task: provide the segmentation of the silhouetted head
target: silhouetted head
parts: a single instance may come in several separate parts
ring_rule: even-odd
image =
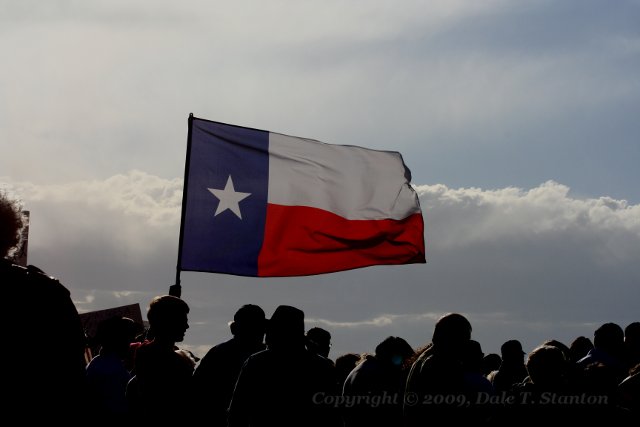
[[[484,356],[481,345],[478,341],[472,340],[468,340],[464,345],[462,356],[462,360],[464,367],[467,372],[475,372],[480,373],[482,369],[482,363]]]
[[[283,348],[295,348],[304,347],[304,312],[297,308],[285,305],[279,305],[267,323],[266,340],[268,346],[272,349]]]
[[[625,362],[630,369],[639,364],[640,360],[640,322],[632,322],[625,328],[624,347],[624,354]]]
[[[630,340],[636,341],[640,341],[640,322],[630,322],[624,330],[624,337],[625,341]]]
[[[483,356],[482,367],[482,371],[484,375],[487,375],[494,371],[499,369],[502,363],[502,359],[500,355],[496,353],[490,353]]]
[[[588,338],[584,336],[577,337],[569,346],[571,361],[576,362],[586,356],[593,347],[592,341]]]
[[[405,361],[414,355],[414,351],[407,341],[402,338],[393,336],[389,336],[375,347],[375,355],[378,360],[385,364],[400,368],[403,366]]]
[[[436,323],[434,330],[432,341],[435,347],[458,349],[462,348],[465,342],[471,338],[471,334],[472,328],[470,322],[463,315],[456,313],[450,313],[441,317]]]
[[[619,355],[624,342],[624,331],[617,323],[605,323],[594,332],[594,347],[613,355]]]
[[[336,371],[336,375],[338,380],[338,384],[341,388],[344,382],[344,381],[352,370],[356,367],[361,358],[361,354],[351,353],[346,353],[336,358],[335,363]]]
[[[331,335],[326,329],[315,327],[308,330],[306,334],[306,345],[308,350],[313,352],[324,357],[328,357],[330,351],[331,345]]]
[[[550,339],[552,340],[546,340],[542,345],[554,347],[560,350],[566,362],[570,361],[571,359],[570,350],[568,346],[560,341],[555,339]]]
[[[511,362],[524,363],[524,357],[526,353],[523,351],[521,343],[517,340],[509,340],[502,344],[501,349],[501,355],[502,361],[507,363]]]
[[[129,346],[143,327],[131,319],[126,317],[111,317],[99,323],[96,332],[96,339],[101,347],[101,353],[115,353],[124,358],[129,350]]]
[[[532,382],[546,390],[553,390],[566,384],[567,365],[563,352],[557,347],[546,345],[542,345],[533,350],[529,355],[526,366],[529,376]]]
[[[602,363],[595,362],[584,367],[581,377],[581,388],[589,393],[613,396],[616,391],[619,381],[617,374],[615,369]]]
[[[25,225],[25,221],[21,205],[15,200],[10,199],[5,192],[0,192],[0,258],[11,255],[15,249],[19,247],[21,240],[21,236],[22,230]]]
[[[624,330],[624,341],[629,345],[636,345],[636,346],[640,345],[640,322],[631,322]]]
[[[263,342],[266,326],[266,321],[265,314],[262,308],[256,305],[250,304],[246,304],[239,308],[234,316],[234,320],[229,324],[231,332],[235,337],[243,341],[254,342],[258,344]]]
[[[147,313],[147,317],[155,340],[161,340],[165,342],[179,342],[183,340],[186,330],[189,328],[187,315],[189,312],[189,306],[185,301],[177,297],[170,295],[162,295],[154,298],[151,302]]]

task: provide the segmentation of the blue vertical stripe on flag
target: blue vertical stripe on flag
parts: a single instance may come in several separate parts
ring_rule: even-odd
[[[269,168],[269,132],[194,119],[192,123],[191,146],[189,156],[188,186],[183,197],[187,197],[183,232],[181,269],[195,271],[214,271],[247,276],[256,276],[258,272],[257,260],[263,241],[266,217]],[[208,189],[224,189],[230,175],[236,192],[250,193],[240,204],[242,219],[229,209],[215,215],[219,201]]]

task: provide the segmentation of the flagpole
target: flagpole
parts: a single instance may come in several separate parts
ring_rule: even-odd
[[[181,215],[179,242],[176,272],[175,283],[169,287],[169,294],[177,297],[181,297],[182,289],[180,275],[181,271],[182,247],[184,229],[186,205],[187,203],[187,193],[189,172],[191,147],[192,131],[193,113],[190,113],[188,119],[188,129],[187,146],[185,164],[185,168],[183,184]]]

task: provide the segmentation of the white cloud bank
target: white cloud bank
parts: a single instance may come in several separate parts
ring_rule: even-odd
[[[610,241],[620,234],[628,234],[640,239],[640,205],[630,205],[626,200],[616,200],[609,197],[602,197],[595,199],[577,199],[570,196],[570,189],[566,186],[549,180],[538,187],[528,190],[516,188],[507,188],[495,190],[485,190],[477,188],[451,189],[443,185],[424,185],[416,187],[427,219],[436,215],[440,227],[432,231],[431,239],[436,239],[438,245],[459,246],[477,242],[510,239],[534,238],[542,235],[563,232],[587,235],[602,235],[605,244],[613,246],[618,242]]]
[[[492,190],[476,188],[449,188],[444,185],[417,185],[425,220],[428,265],[371,268],[308,278],[273,279],[251,279],[220,275],[189,275],[184,293],[192,306],[192,324],[186,344],[198,349],[226,338],[226,324],[237,307],[246,302],[261,303],[267,312],[280,303],[298,305],[307,311],[307,326],[321,326],[333,331],[335,349],[370,351],[387,335],[401,335],[416,346],[430,338],[435,318],[448,311],[460,311],[471,318],[477,339],[493,349],[509,337],[518,337],[532,346],[550,337],[568,340],[579,334],[590,336],[597,325],[610,320],[624,325],[635,319],[640,281],[640,206],[606,197],[583,199],[573,197],[568,187],[551,181],[531,189],[508,188]],[[64,281],[82,312],[138,302],[144,307],[153,294],[166,292],[174,277],[181,203],[182,179],[165,179],[136,170],[102,180],[50,185],[0,179],[0,186],[19,196],[31,212],[30,261]]]

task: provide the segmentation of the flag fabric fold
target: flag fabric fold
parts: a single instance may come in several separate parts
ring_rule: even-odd
[[[213,272],[259,277],[300,276],[334,272],[376,265],[425,263],[424,226],[418,197],[410,183],[411,175],[399,152],[373,150],[354,146],[326,144],[318,141],[205,120],[191,117],[190,124],[178,270]]]

